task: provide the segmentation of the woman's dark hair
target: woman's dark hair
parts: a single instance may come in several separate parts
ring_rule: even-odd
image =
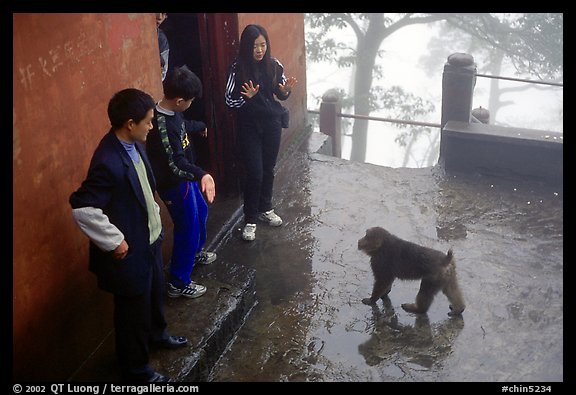
[[[115,93],[109,102],[107,111],[110,122],[113,129],[116,130],[122,127],[127,121],[131,119],[135,122],[138,123],[144,119],[149,111],[155,107],[155,103],[152,97],[145,92],[134,88],[128,88]]]
[[[269,81],[273,84],[270,86],[275,86],[277,82],[276,79],[276,65],[271,55],[271,47],[268,34],[264,27],[254,24],[250,24],[245,27],[240,38],[240,45],[238,59],[239,70],[242,81],[255,80],[255,70],[259,62],[254,59],[254,44],[256,39],[261,35],[265,38],[267,49],[262,60],[260,62],[263,62],[266,75],[266,81]]]
[[[182,98],[185,100],[189,100],[193,98],[202,98],[202,84],[198,76],[185,65],[177,67],[169,71],[163,83],[163,89],[164,95],[167,99]]]

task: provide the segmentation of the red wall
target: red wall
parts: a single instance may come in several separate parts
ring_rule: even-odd
[[[100,138],[110,129],[106,111],[109,99],[117,91],[131,86],[148,92],[158,99],[161,88],[156,30],[154,14],[13,14],[13,360],[15,380],[64,380],[71,374],[112,328],[111,297],[97,289],[95,278],[87,269],[88,242],[72,219],[68,198],[84,179],[93,152]]]
[[[110,96],[123,88],[134,87],[146,91],[159,101],[162,92],[155,19],[154,14],[55,14],[13,14],[13,377],[15,381],[63,381],[69,378],[112,330],[112,296],[97,289],[95,276],[88,271],[88,240],[73,221],[68,198],[84,179],[94,149],[109,127],[106,110]],[[238,14],[239,33],[247,23],[261,23],[269,32],[273,54],[285,65],[286,75],[298,77],[299,83],[286,103],[291,111],[291,128],[283,133],[283,145],[306,126],[306,82],[303,14]],[[227,61],[214,76],[215,100],[222,97]],[[163,247],[165,258],[171,249],[171,222],[163,204],[159,204],[168,237]],[[226,29],[225,19],[214,14],[215,29]],[[219,161],[225,153],[220,146],[213,156]],[[210,58],[202,61],[217,67],[217,62]],[[231,133],[225,127],[217,133]],[[235,43],[227,43],[229,49]]]

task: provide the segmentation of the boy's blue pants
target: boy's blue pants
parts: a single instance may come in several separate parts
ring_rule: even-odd
[[[182,288],[191,282],[190,278],[196,255],[202,248],[206,240],[206,224],[208,213],[208,206],[196,182],[188,181],[183,181],[177,187],[159,192],[160,197],[164,202],[170,214],[174,225],[173,232],[173,248],[170,266],[170,281],[175,287]]]

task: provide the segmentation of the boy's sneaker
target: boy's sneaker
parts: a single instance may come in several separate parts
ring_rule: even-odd
[[[189,298],[196,298],[204,295],[207,289],[205,286],[192,282],[183,288],[177,288],[172,284],[168,282],[167,293],[169,297],[174,298],[182,296]]]
[[[195,263],[197,263],[207,265],[215,261],[217,257],[216,253],[201,250],[198,254],[197,252],[195,259]]]
[[[281,218],[275,213],[273,209],[262,213],[258,216],[258,219],[269,224],[271,226],[277,227],[278,226],[282,225],[283,222]]]
[[[247,241],[251,241],[255,240],[255,238],[256,224],[247,223],[244,227],[242,233],[242,238]]]

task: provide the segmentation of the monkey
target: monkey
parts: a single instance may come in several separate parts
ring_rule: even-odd
[[[404,240],[390,233],[382,227],[373,227],[366,230],[365,236],[358,240],[358,248],[369,256],[374,279],[373,291],[371,297],[362,299],[363,304],[373,305],[381,298],[386,298],[396,278],[403,280],[421,280],[420,288],[414,303],[405,303],[400,306],[409,313],[426,314],[436,294],[441,291],[446,295],[450,303],[448,315],[452,316],[461,315],[465,308],[464,300],[458,282],[452,248],[445,254],[440,251]]]

